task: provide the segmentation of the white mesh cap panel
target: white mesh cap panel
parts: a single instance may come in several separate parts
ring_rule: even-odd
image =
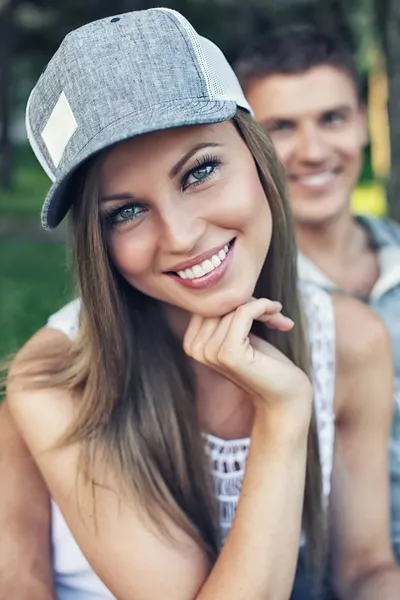
[[[244,97],[242,89],[236,76],[221,50],[212,42],[206,38],[197,35],[198,46],[196,51],[199,61],[204,67],[204,75],[208,80],[210,92],[213,99],[219,99],[234,100],[246,109],[251,110]]]
[[[185,31],[191,43],[198,61],[199,67],[204,77],[210,99],[218,101],[221,100],[237,102],[236,104],[253,114],[252,110],[245,98],[238,80],[234,72],[223,53],[214,43],[198,34],[187,20],[179,13],[170,9],[160,9],[166,12],[173,14]]]

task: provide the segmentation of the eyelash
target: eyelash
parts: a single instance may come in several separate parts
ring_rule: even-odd
[[[102,219],[104,223],[107,228],[111,228],[120,226],[137,219],[138,218],[137,214],[130,218],[121,220],[117,220],[118,215],[122,210],[132,208],[139,208],[138,213],[139,215],[143,212],[144,206],[137,203],[124,203],[126,204],[115,205],[108,209],[104,210],[102,215]]]
[[[187,187],[196,186],[203,183],[211,178],[215,172],[216,168],[220,166],[221,162],[216,155],[204,155],[196,160],[196,163],[194,167],[182,177],[181,181],[181,185],[183,189],[187,189]],[[211,172],[202,179],[185,187],[185,184],[190,176],[197,171],[199,171],[205,167],[212,167]]]
[[[181,178],[180,183],[183,190],[202,184],[210,179],[214,175],[216,168],[220,166],[221,162],[216,156],[204,155],[196,160],[196,165],[191,169]],[[120,226],[135,220],[144,212],[147,210],[145,206],[137,203],[123,203],[125,204],[115,205],[103,212],[102,218],[104,223],[107,228],[111,228]],[[190,176],[206,167],[210,167],[213,169],[205,177],[193,183],[186,185]],[[117,218],[121,211],[130,208],[138,208],[138,213],[130,218],[118,221]]]

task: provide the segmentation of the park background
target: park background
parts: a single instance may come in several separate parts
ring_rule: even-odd
[[[73,286],[70,280],[65,224],[57,232],[47,233],[41,230],[39,216],[40,208],[50,183],[35,159],[26,141],[24,127],[24,110],[29,93],[43,68],[66,34],[72,29],[95,19],[137,9],[150,8],[161,4],[143,0],[30,0],[0,0],[0,358],[14,352],[31,334],[45,323],[48,316],[73,296]],[[382,216],[387,214],[400,221],[400,111],[398,106],[400,97],[400,0],[164,0],[161,5],[181,11],[202,35],[209,37],[223,49],[229,61],[234,62],[247,38],[279,24],[298,22],[310,22],[321,28],[339,30],[354,50],[364,79],[364,94],[368,107],[370,142],[366,149],[363,173],[352,200],[353,211]]]

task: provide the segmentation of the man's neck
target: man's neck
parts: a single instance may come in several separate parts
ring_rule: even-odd
[[[367,298],[379,275],[379,267],[377,254],[372,250],[369,235],[366,229],[357,222],[350,213],[346,212],[323,224],[316,226],[296,225],[296,233],[298,246],[301,252],[317,265],[322,272],[342,289],[349,293]]]
[[[347,264],[350,261],[355,259],[357,255],[365,251],[368,244],[368,239],[358,224],[350,213],[345,213],[327,222],[315,226],[299,224],[296,225],[296,236],[299,249],[314,262],[324,261]]]

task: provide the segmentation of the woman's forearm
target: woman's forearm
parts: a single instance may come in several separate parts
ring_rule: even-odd
[[[306,434],[295,439],[275,431],[258,419],[254,427],[246,471],[239,503],[234,521],[226,542],[214,567],[196,600],[286,600],[291,595],[298,554],[301,530],[307,448]]]

